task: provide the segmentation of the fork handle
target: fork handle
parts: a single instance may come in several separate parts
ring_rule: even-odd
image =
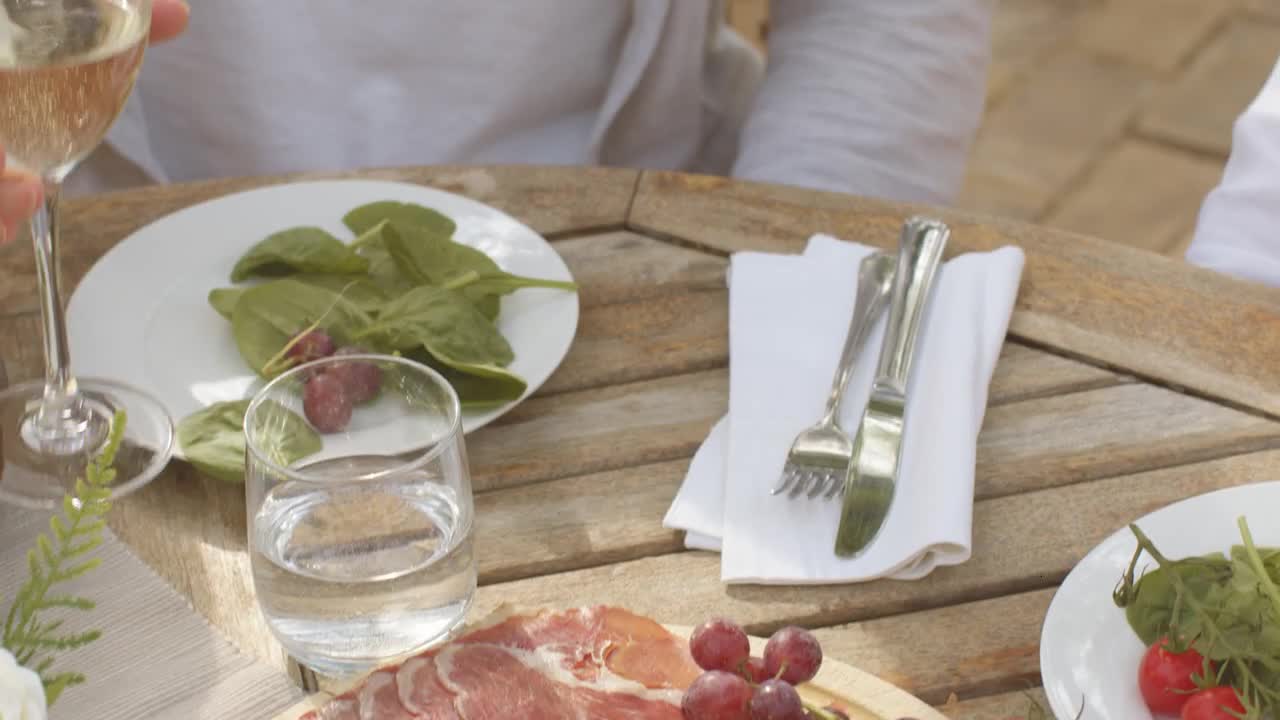
[[[887,296],[887,286],[893,270],[893,258],[881,252],[875,252],[862,260],[859,269],[855,303],[844,345],[826,407],[823,422],[834,423],[857,358],[875,319],[883,309]]]
[[[885,337],[874,382],[877,389],[890,391],[904,397],[922,318],[950,231],[943,222],[921,217],[912,217],[905,224],[901,235]]]

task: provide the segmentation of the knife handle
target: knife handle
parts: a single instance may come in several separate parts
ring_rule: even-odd
[[[874,383],[877,389],[888,390],[904,397],[923,313],[950,234],[949,228],[943,222],[923,217],[912,217],[904,224],[896,265],[885,337]]]

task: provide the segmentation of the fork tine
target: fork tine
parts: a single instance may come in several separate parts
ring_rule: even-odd
[[[833,477],[833,480],[824,497],[825,500],[830,500],[838,496],[844,496],[845,478],[838,475]]]
[[[791,484],[794,479],[794,468],[788,465],[784,467],[778,482],[771,491],[770,495],[778,495],[787,489]]]
[[[833,470],[828,469],[824,469],[816,475],[816,479],[807,492],[807,497],[811,499],[816,497],[821,494],[831,481],[834,476]]]
[[[796,468],[795,473],[795,480],[789,489],[787,494],[788,498],[793,499],[802,491],[807,479],[805,471],[799,468]]]

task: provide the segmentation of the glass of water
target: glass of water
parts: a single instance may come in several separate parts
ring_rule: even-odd
[[[461,626],[475,593],[477,574],[472,548],[474,507],[457,395],[440,373],[409,359],[376,355],[339,355],[296,367],[272,380],[252,401],[245,416],[248,533],[255,588],[269,626],[284,648],[300,663],[322,674],[342,677],[439,644]],[[353,388],[343,399],[332,396],[336,388]]]

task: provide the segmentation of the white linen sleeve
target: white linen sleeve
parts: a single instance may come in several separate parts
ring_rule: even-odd
[[[991,0],[781,0],[772,3],[768,72],[742,132],[741,147],[732,172],[737,177],[900,200],[945,203],[953,201],[963,179],[969,147],[981,119],[990,51]]]
[[[1280,286],[1280,65],[1278,63],[1260,93],[1235,123],[1230,157],[1219,185],[1208,194],[1200,210],[1197,226],[1186,257],[1190,262],[1241,278]]]

